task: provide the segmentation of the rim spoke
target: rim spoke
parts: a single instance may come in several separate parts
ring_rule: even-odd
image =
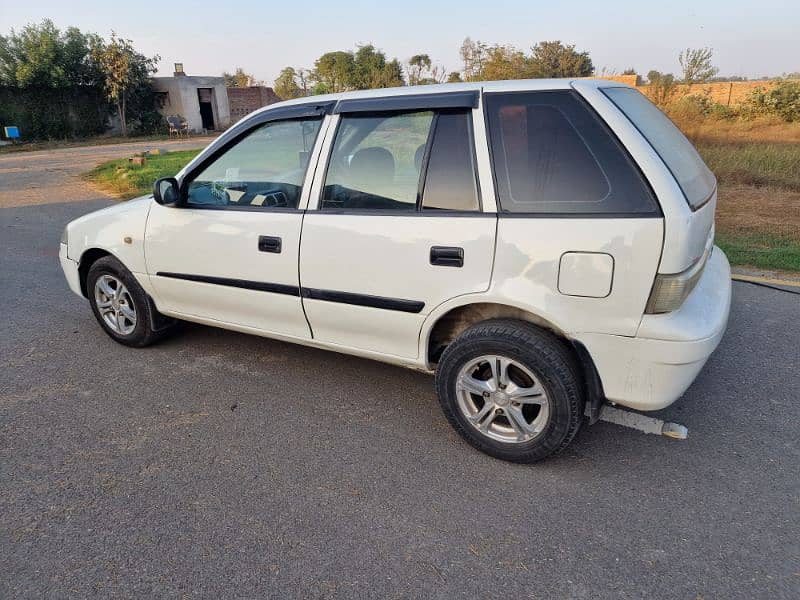
[[[524,388],[517,388],[510,392],[509,393],[509,397],[514,401],[523,404],[529,404],[542,405],[546,403],[546,398],[544,394],[544,390],[537,384],[533,386]]]
[[[515,407],[509,407],[506,411],[507,419],[517,433],[517,438],[522,438],[535,432],[526,421],[521,411]]]
[[[106,312],[112,305],[112,301],[109,299],[101,301],[99,300],[96,301],[96,305],[98,309],[102,312]]]
[[[126,303],[120,305],[120,314],[130,321],[131,323],[135,323],[136,319],[136,313],[130,305]]]
[[[508,375],[508,368],[511,364],[511,360],[499,356],[495,356],[489,361],[492,372],[492,377],[497,387],[506,386],[510,383]]]
[[[496,411],[491,408],[488,412],[488,416],[482,422],[478,423],[478,427],[482,432],[486,432],[495,419],[497,415]]]
[[[492,406],[490,402],[485,402],[483,407],[474,415],[468,417],[473,424],[480,425],[482,421],[487,415],[487,414],[493,410]]]
[[[459,388],[473,394],[482,395],[487,392],[491,393],[494,389],[489,381],[481,381],[468,374],[464,374],[459,378],[458,383]]]
[[[97,284],[99,288],[103,295],[105,295],[107,299],[113,299],[116,294],[116,290],[111,287],[109,283],[109,279],[107,277],[103,277],[98,280]]]

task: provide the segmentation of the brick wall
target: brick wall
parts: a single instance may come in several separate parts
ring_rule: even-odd
[[[231,87],[227,88],[228,97],[230,108],[230,113],[232,121],[237,121],[246,115],[264,106],[275,103],[281,100],[270,87],[258,86],[241,88],[237,87]]]
[[[702,96],[707,96],[715,102],[728,106],[733,106],[744,103],[748,100],[755,89],[762,88],[768,91],[779,82],[772,80],[759,80],[757,81],[727,82],[718,82],[688,86],[682,84],[677,86],[675,98],[679,98],[685,95]],[[645,85],[640,88],[642,92],[647,93],[649,87]]]

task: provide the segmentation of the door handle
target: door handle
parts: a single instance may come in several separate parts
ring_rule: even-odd
[[[459,267],[463,267],[464,261],[464,250],[460,247],[455,247],[433,246],[430,250],[430,264],[438,266]]]
[[[282,241],[280,237],[266,236],[259,236],[258,241],[258,250],[262,252],[277,253],[281,253],[282,245]]]

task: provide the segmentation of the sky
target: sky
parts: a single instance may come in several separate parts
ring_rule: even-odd
[[[329,50],[352,50],[368,42],[404,63],[414,54],[425,53],[449,71],[460,69],[458,50],[465,36],[492,44],[510,44],[526,50],[538,41],[559,39],[589,53],[598,72],[619,73],[630,67],[645,75],[647,71],[678,72],[678,51],[687,47],[711,46],[721,75],[755,77],[800,71],[800,1],[676,0],[670,1],[625,0],[553,2],[490,0],[402,0],[394,2],[359,2],[352,0],[320,2],[229,0],[213,2],[206,0],[0,0],[0,35],[48,17],[60,28],[71,26],[108,36],[112,30],[133,41],[138,50],[150,56],[160,54],[159,75],[171,75],[174,62],[183,62],[187,75],[216,75],[240,67],[270,85],[284,66],[312,68],[315,59]]]

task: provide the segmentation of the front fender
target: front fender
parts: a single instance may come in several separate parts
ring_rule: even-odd
[[[85,215],[67,224],[67,255],[70,259],[79,263],[87,251],[96,249],[105,251],[116,257],[133,273],[146,273],[144,254],[144,240],[147,217],[154,201],[151,194],[132,200],[114,205]]]

